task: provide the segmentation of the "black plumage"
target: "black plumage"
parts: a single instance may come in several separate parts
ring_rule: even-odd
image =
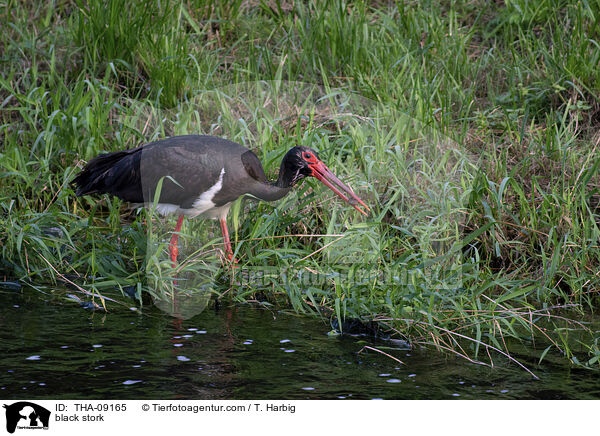
[[[74,180],[78,196],[96,193],[109,193],[129,202],[139,204],[152,202],[159,180],[163,179],[159,202],[177,205],[184,209],[191,208],[198,196],[212,187],[219,178],[221,172],[224,168],[223,187],[213,198],[215,205],[219,207],[235,200],[241,195],[248,193],[257,196],[264,192],[268,195],[269,188],[266,176],[258,158],[253,152],[238,144],[224,139],[210,136],[189,135],[170,138],[145,145],[134,149],[104,154],[92,159]],[[272,189],[274,196],[281,190]]]

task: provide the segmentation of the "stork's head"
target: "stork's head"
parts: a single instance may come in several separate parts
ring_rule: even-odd
[[[293,186],[305,177],[311,176],[318,179],[346,202],[365,215],[370,210],[362,200],[345,184],[334,175],[324,163],[320,160],[316,151],[308,147],[300,146],[296,146],[289,150],[282,161],[280,174],[289,186]],[[361,209],[361,205],[365,210]]]

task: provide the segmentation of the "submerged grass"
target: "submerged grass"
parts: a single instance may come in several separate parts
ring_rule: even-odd
[[[176,134],[201,133],[227,137],[255,149],[270,176],[274,175],[280,158],[291,145],[304,144],[320,150],[322,159],[364,197],[374,212],[367,218],[336,204],[331,195],[307,181],[293,195],[275,204],[240,201],[230,212],[230,225],[239,267],[236,277],[219,277],[221,246],[217,226],[204,222],[185,222],[181,237],[186,257],[175,276],[194,281],[194,287],[224,298],[281,305],[321,315],[379,321],[390,332],[489,364],[494,356],[511,355],[506,344],[517,339],[539,350],[540,360],[558,352],[577,364],[600,369],[600,334],[595,323],[600,291],[600,72],[600,3],[559,1],[455,2],[219,2],[207,0],[137,2],[132,0],[36,2],[10,0],[0,6],[0,225],[1,269],[5,277],[29,283],[61,282],[99,296],[108,289],[135,290],[137,297],[173,295],[174,276],[165,253],[169,223],[143,211],[131,212],[116,198],[75,198],[70,183],[80,166],[96,155]]]

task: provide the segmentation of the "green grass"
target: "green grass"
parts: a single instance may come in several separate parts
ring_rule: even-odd
[[[521,340],[541,361],[550,353],[561,353],[573,363],[600,369],[600,355],[597,311],[600,288],[600,2],[537,1],[469,2],[219,2],[206,0],[137,2],[132,0],[30,2],[10,0],[0,6],[0,270],[7,279],[74,286],[97,295],[116,289],[136,288],[139,297],[173,295],[173,276],[165,249],[173,223],[143,211],[131,212],[118,199],[75,198],[70,182],[84,163],[101,152],[128,148],[170,135],[198,133],[227,137],[254,149],[272,178],[285,151],[294,144],[311,145],[340,177],[347,179],[373,209],[368,219],[332,199],[332,195],[314,182],[304,182],[291,196],[275,204],[244,201],[231,209],[230,228],[240,266],[237,281],[220,266],[218,225],[211,222],[187,221],[181,235],[184,260],[176,276],[195,279],[194,287],[234,301],[257,301],[328,317],[374,319],[390,332],[485,363],[510,353],[507,343]]]

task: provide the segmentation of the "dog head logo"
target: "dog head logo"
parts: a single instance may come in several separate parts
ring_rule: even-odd
[[[9,433],[14,433],[16,427],[30,429],[47,429],[49,425],[50,411],[34,403],[24,401],[2,406],[6,409],[6,428]]]

